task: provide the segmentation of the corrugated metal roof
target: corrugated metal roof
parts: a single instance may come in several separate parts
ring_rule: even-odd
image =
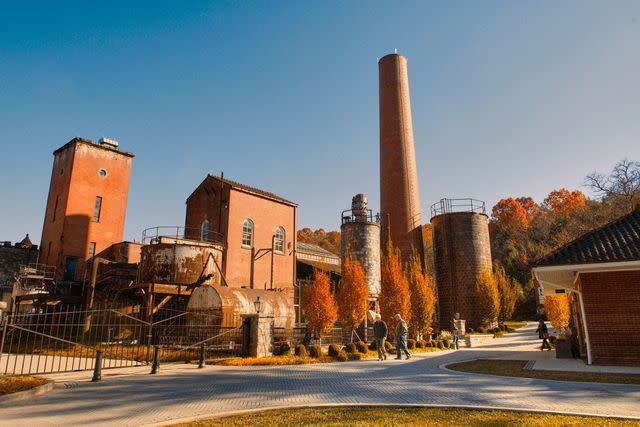
[[[297,242],[297,247],[300,252],[309,252],[315,254],[319,254],[330,257],[339,258],[339,256],[319,246],[304,242]]]
[[[319,261],[310,260],[301,258],[297,258],[296,261],[297,262],[304,264],[323,271],[329,271],[337,274],[341,274],[341,266],[336,264],[326,263]]]
[[[601,227],[591,231],[561,247],[541,259],[535,266],[541,267],[546,266],[619,262],[640,260],[640,206],[633,211]]]

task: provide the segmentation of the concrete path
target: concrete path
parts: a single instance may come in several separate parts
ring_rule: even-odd
[[[479,375],[454,372],[441,368],[443,364],[478,358],[504,357],[519,351],[533,351],[538,343],[530,326],[497,341],[490,347],[414,355],[413,360],[380,362],[376,360],[342,363],[272,367],[226,367],[214,366],[203,369],[182,365],[167,365],[157,376],[143,375],[107,377],[100,383],[68,381],[49,395],[35,399],[30,403],[0,409],[0,425],[153,425],[240,412],[280,407],[289,408],[297,406],[374,404],[459,406],[520,409],[640,418],[640,386],[567,382]]]

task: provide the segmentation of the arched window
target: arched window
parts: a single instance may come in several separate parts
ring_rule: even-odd
[[[253,245],[253,238],[254,224],[250,219],[246,219],[243,224],[242,235],[242,246],[244,247],[251,248]]]
[[[206,220],[202,223],[201,230],[201,240],[204,241],[209,241],[210,223]]]
[[[274,243],[274,249],[276,253],[284,254],[285,242],[285,232],[283,228],[279,226],[276,230],[275,234]]]

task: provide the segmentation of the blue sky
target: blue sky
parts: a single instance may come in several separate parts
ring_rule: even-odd
[[[340,211],[349,207],[352,194],[366,192],[374,209],[379,206],[377,59],[395,49],[408,57],[416,149],[423,216],[426,222],[430,205],[443,197],[475,197],[492,205],[502,197],[528,195],[540,200],[551,190],[562,187],[581,188],[584,176],[594,170],[606,172],[621,158],[640,159],[640,1],[583,1],[354,2],[247,2],[225,1],[203,2],[0,2],[0,179],[1,185],[0,240],[19,240],[28,232],[39,242],[53,157],[51,152],[75,136],[97,139],[105,135],[119,140],[122,148],[135,153],[125,233],[125,239],[139,239],[143,228],[158,225],[184,224],[185,199],[210,171],[278,194],[300,204],[299,225],[338,229]]]

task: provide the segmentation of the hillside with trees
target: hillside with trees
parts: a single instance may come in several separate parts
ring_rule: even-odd
[[[297,238],[298,242],[302,242],[317,245],[337,255],[340,255],[341,235],[340,231],[330,231],[328,232],[321,228],[314,231],[309,228],[303,228],[297,232]]]

